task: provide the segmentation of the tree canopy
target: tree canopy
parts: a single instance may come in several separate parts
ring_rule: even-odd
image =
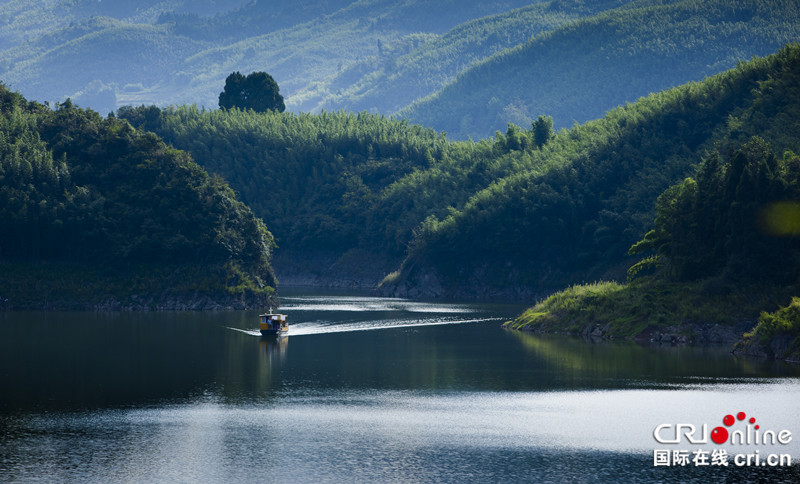
[[[656,94],[611,111],[604,119],[560,131],[542,149],[510,150],[505,156],[520,161],[528,159],[527,167],[496,179],[488,187],[473,194],[463,205],[457,205],[445,219],[427,218],[416,231],[398,283],[411,287],[424,275],[434,273],[443,287],[460,295],[506,290],[516,286],[533,292],[550,290],[590,278],[623,278],[628,248],[652,227],[655,196],[691,174],[691,169],[710,150],[716,148],[722,153],[748,141],[749,137],[761,136],[779,153],[797,149],[796,122],[799,46],[791,45],[770,57],[739,64],[735,70]],[[759,241],[745,239],[728,248],[741,252]],[[681,187],[687,196],[675,197],[681,201],[690,200],[691,185]],[[507,135],[500,148],[509,146]],[[730,182],[738,185],[741,176]]]
[[[661,275],[680,280],[688,280],[722,274],[725,278],[789,283],[798,280],[797,260],[800,253],[800,210],[798,186],[800,171],[800,157],[788,150],[780,159],[762,138],[755,137],[739,149],[728,154],[725,160],[717,153],[704,160],[694,178],[690,177],[664,191],[657,199],[654,228],[630,249],[633,254],[654,251],[658,256],[648,258],[631,268],[630,274],[634,276],[646,265],[664,266]]]
[[[0,293],[12,294],[16,307],[24,307],[26,298],[44,291],[35,285],[27,291],[24,284],[9,285],[8,281],[35,279],[37,264],[70,266],[69,277],[45,281],[55,293],[78,290],[74,275],[100,268],[117,281],[141,276],[141,283],[124,283],[124,290],[143,299],[171,294],[197,299],[198,295],[219,301],[239,296],[263,303],[277,284],[270,263],[274,241],[271,233],[220,177],[211,176],[185,153],[168,146],[155,134],[135,129],[127,121],[114,117],[103,118],[96,112],[78,108],[68,100],[53,109],[27,100],[17,93],[9,91],[0,82]],[[27,267],[8,278],[8,264]],[[102,297],[103,293],[87,294],[88,299]]]
[[[230,74],[226,79],[224,90],[219,94],[219,106],[223,109],[230,109],[236,107],[243,110],[251,109],[257,112],[265,112],[269,110],[280,112],[285,111],[284,99],[279,90],[279,86],[272,76],[265,72],[254,72],[246,76],[237,71]]]

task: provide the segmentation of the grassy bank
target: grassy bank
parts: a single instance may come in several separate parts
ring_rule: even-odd
[[[581,334],[599,327],[603,337],[617,339],[649,339],[654,332],[682,332],[688,342],[695,340],[700,327],[715,326],[724,330],[738,331],[739,335],[754,326],[762,311],[774,311],[788,303],[797,288],[776,286],[736,285],[711,279],[694,282],[669,282],[652,278],[642,278],[628,284],[604,282],[573,286],[550,296],[527,310],[514,320],[506,323],[506,327],[521,330],[556,333]]]
[[[734,352],[742,354],[800,362],[800,298],[794,297],[788,306],[779,308],[776,312],[762,312],[757,324],[753,330],[744,334],[744,338],[735,345]]]

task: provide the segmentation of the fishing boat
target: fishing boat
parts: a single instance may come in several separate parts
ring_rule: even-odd
[[[285,314],[274,314],[271,307],[270,312],[260,315],[260,331],[263,336],[277,336],[287,334],[289,329]]]

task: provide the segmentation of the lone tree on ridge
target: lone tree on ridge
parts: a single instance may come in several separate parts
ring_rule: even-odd
[[[286,111],[283,97],[279,91],[279,87],[275,80],[267,72],[254,72],[246,76],[237,71],[232,73],[226,78],[224,90],[219,94],[219,106],[223,109],[229,109],[235,107],[242,109],[251,109],[261,113],[270,110],[281,112]]]

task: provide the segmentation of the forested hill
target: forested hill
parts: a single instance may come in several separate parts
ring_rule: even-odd
[[[708,150],[715,148],[723,152],[757,135],[768,141],[777,153],[800,148],[798,129],[800,112],[800,46],[794,44],[769,57],[739,64],[735,69],[713,77],[643,98],[635,103],[612,110],[605,118],[559,132],[544,148],[519,150],[515,156],[532,168],[498,179],[444,219],[429,217],[418,230],[409,255],[400,272],[387,279],[385,289],[396,294],[419,293],[482,296],[501,294],[528,297],[574,283],[606,277],[625,278],[627,249],[650,229],[655,198],[668,186],[684,178]],[[500,139],[508,146],[508,137]]]
[[[144,106],[121,108],[117,114],[138,128],[154,131],[176,147],[189,151],[203,167],[226,178],[258,216],[267,221],[277,239],[279,276],[298,282],[372,286],[399,265],[411,243],[411,252],[395,288],[436,294],[485,295],[495,292],[520,291],[515,297],[607,273],[624,278],[627,248],[645,232],[651,222],[655,195],[685,176],[706,148],[737,133],[736,114],[747,107],[763,120],[791,119],[791,103],[766,110],[752,91],[771,75],[787,76],[776,61],[796,55],[794,46],[778,57],[744,63],[732,71],[697,84],[686,85],[614,110],[604,119],[553,134],[549,118],[539,118],[530,131],[511,125],[504,134],[478,142],[453,142],[435,131],[377,115],[339,112],[318,115],[230,110],[204,110],[189,106],[165,109]],[[786,130],[749,123],[755,133],[771,139]],[[783,136],[776,149],[794,146],[792,137]]]
[[[446,215],[449,206],[462,204],[471,193],[489,182],[480,176],[458,188],[445,177],[439,178],[446,185],[439,190],[420,192],[403,190],[401,180],[415,179],[429,167],[443,165],[461,166],[464,170],[495,154],[492,143],[453,143],[434,131],[377,115],[346,113],[301,114],[231,110],[202,110],[192,106],[164,109],[142,106],[137,108],[121,108],[117,114],[139,128],[156,132],[172,145],[188,151],[205,168],[226,178],[256,214],[268,222],[280,248],[277,253],[281,279],[301,273],[323,275],[331,283],[375,285],[402,260],[413,229],[429,214]]]
[[[597,0],[592,2],[552,1],[534,3],[518,9],[469,21],[459,25],[441,35],[424,35],[410,36],[394,44],[384,44],[377,54],[351,64],[337,74],[303,93],[302,100],[297,106],[302,109],[344,109],[388,114],[393,113],[417,100],[436,92],[470,66],[496,53],[526,42],[533,36],[556,29],[568,23],[625,4],[625,0]],[[518,116],[510,116],[507,121],[521,124]],[[475,138],[488,136],[488,131]]]
[[[78,104],[105,113],[127,105],[176,105],[187,103],[214,109],[225,78],[232,72],[267,71],[279,83],[289,111],[314,113],[339,109],[405,116],[412,122],[446,132],[454,139],[483,139],[510,122],[526,127],[541,114],[553,116],[556,128],[600,117],[616,105],[733,67],[737,61],[768,54],[800,35],[798,0],[492,0],[406,0],[305,0],[294,2],[232,0],[48,1],[38,2],[7,1],[0,12],[0,80],[31,99],[62,102],[68,97]]]
[[[279,82],[290,109],[306,109],[303,99],[319,94],[318,85],[365,58],[419,44],[467,21],[524,6],[531,0],[412,0],[401,2],[390,0],[303,0],[292,2],[225,0],[211,2],[182,0],[149,0],[133,2],[125,0],[86,0],[71,2],[47,0],[40,2],[6,1],[0,10],[0,80],[30,98],[60,102],[70,96],[76,103],[106,113],[122,105],[196,103],[211,108],[217,106],[217,97],[226,76],[232,72],[267,71]]]
[[[795,0],[686,0],[658,2],[650,1],[632,2],[623,7],[572,22],[541,34],[515,47],[504,50],[464,71],[451,83],[438,92],[400,111],[399,115],[412,121],[444,131],[457,138],[482,138],[497,130],[504,130],[508,121],[524,126],[541,114],[553,116],[556,127],[567,127],[603,116],[607,110],[651,93],[703,78],[733,67],[739,61],[772,53],[786,43],[800,39],[800,4]]]
[[[134,130],[127,121],[100,117],[95,111],[79,109],[69,101],[52,109],[28,100],[0,85],[0,307],[73,308],[101,307],[162,308],[186,308],[237,307],[268,302],[277,284],[269,264],[274,241],[264,225],[241,201],[220,177],[211,176],[182,152],[166,146],[155,134]]]
[[[523,330],[591,334],[593,338],[632,338],[655,342],[686,343],[718,343],[735,340],[734,353],[800,362],[800,352],[800,241],[800,156],[789,150],[778,156],[763,138],[754,135],[748,142],[707,155],[689,177],[665,190],[657,199],[653,228],[628,251],[641,259],[628,270],[628,283],[600,282],[571,286],[540,301],[506,326]],[[767,81],[769,89],[795,97],[793,104],[797,106],[797,78],[783,76]],[[754,122],[752,110],[739,121]],[[781,100],[767,97],[764,101],[771,104]]]

